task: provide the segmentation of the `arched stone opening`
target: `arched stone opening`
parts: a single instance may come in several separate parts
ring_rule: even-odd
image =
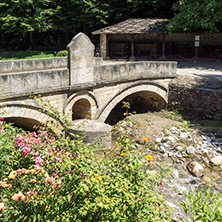
[[[116,105],[111,111],[105,121],[105,123],[112,125],[116,124],[117,122],[121,120],[125,117],[124,113],[126,113],[126,108],[123,107],[123,101],[128,102],[129,102],[130,106],[129,112],[131,113],[135,112],[136,113],[145,113],[149,111],[153,112],[154,111],[158,111],[166,107],[166,102],[161,96],[156,93],[148,91],[141,91],[139,92],[133,93],[127,96],[119,102]]]
[[[86,99],[79,99],[79,100],[75,102],[72,108],[72,121],[79,119],[91,119],[91,106],[90,102]]]
[[[19,117],[8,117],[4,119],[7,122],[12,122],[14,126],[16,126],[25,130],[32,131],[36,131],[35,126],[40,126],[41,124],[40,122],[34,119]]]

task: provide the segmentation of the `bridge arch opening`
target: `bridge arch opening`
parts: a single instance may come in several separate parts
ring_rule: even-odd
[[[133,93],[127,96],[119,102],[116,105],[111,111],[105,121],[105,123],[112,125],[116,124],[116,123],[125,118],[126,108],[123,107],[123,101],[128,102],[129,102],[130,106],[129,113],[133,113],[134,112],[138,114],[141,113],[145,113],[151,111],[151,112],[158,111],[166,107],[166,102],[161,96],[156,93],[149,91],[141,91],[139,92]]]
[[[90,103],[87,99],[83,98],[84,99],[80,99],[75,102],[72,108],[72,121],[79,119],[91,119],[91,105]]]
[[[40,122],[34,119],[19,117],[7,117],[3,119],[7,122],[9,122],[13,123],[14,126],[21,128],[28,131],[36,131],[35,126],[40,126],[41,124]]]

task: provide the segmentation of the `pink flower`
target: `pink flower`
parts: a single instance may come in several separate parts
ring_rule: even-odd
[[[41,157],[37,157],[35,160],[35,163],[37,166],[44,165],[43,160]]]
[[[40,138],[36,138],[38,139],[32,139],[32,141],[34,141],[36,143],[40,143]]]
[[[40,162],[35,161],[35,164],[38,166],[40,166]]]
[[[31,151],[30,153],[31,155],[35,155],[37,154],[33,151]]]
[[[34,136],[36,139],[37,137],[37,136],[36,132],[31,132],[30,134]]]
[[[17,135],[17,140],[20,141],[22,141],[23,140],[23,136],[20,134]]]
[[[157,204],[153,204],[154,209],[157,210]]]
[[[31,149],[27,147],[23,147],[22,149],[24,156],[26,153],[30,153]]]
[[[21,142],[17,145],[22,146],[26,145],[22,142]]]
[[[163,186],[161,180],[158,184],[157,182],[157,186],[163,189]]]

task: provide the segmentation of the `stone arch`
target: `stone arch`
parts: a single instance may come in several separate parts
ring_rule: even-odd
[[[78,108],[84,112],[81,114],[77,111],[76,119],[81,118],[94,119],[98,106],[97,101],[95,97],[92,92],[86,91],[79,91],[79,92],[72,94],[67,100],[63,111],[70,120],[73,120],[73,108],[77,108],[75,109],[78,110]],[[84,105],[88,106],[86,107],[88,108],[84,109]]]
[[[107,102],[96,116],[95,118],[101,120],[101,121],[105,121],[112,110],[118,103],[128,96],[129,96],[135,93],[144,92],[149,92],[160,97],[165,104],[167,104],[168,100],[168,91],[165,86],[151,82],[152,83],[146,83],[134,85],[126,88],[121,91]]]
[[[77,119],[91,119],[91,105],[89,101],[87,99],[83,98],[78,100],[74,103],[74,104],[72,108],[72,119],[73,121]]]
[[[38,125],[42,123],[44,123],[48,121],[56,121],[51,117],[47,115],[47,114],[40,111],[40,107],[37,104],[25,102],[6,102],[2,107],[0,110],[0,115],[7,120],[15,123],[22,127],[26,128],[30,130],[34,125]]]

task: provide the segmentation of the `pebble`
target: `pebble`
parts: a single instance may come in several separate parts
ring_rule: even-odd
[[[188,137],[188,133],[182,132],[180,134],[180,138],[183,139],[189,138]]]
[[[178,151],[182,151],[183,149],[183,147],[181,146],[177,146],[175,149]]]
[[[174,153],[173,152],[169,152],[168,155],[170,157],[174,156]]]
[[[187,147],[186,150],[187,154],[194,154],[196,151],[195,147],[191,146]]]
[[[161,143],[162,142],[162,138],[158,138],[154,141],[157,143]]]
[[[169,136],[168,138],[167,136],[167,140],[172,143],[176,142],[175,141],[175,138],[173,136]]]
[[[159,146],[159,150],[161,153],[165,153],[166,152],[166,148],[165,150],[164,146],[160,145],[162,146]]]

